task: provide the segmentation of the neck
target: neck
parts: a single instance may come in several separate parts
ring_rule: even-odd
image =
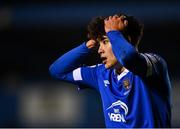
[[[116,73],[116,74],[120,74],[125,70],[125,66],[124,68],[121,64],[117,63],[119,64],[115,65],[115,68],[114,66]]]

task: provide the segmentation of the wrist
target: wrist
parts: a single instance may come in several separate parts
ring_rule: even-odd
[[[106,30],[106,33],[116,31],[120,31],[116,29],[108,29],[110,30]]]

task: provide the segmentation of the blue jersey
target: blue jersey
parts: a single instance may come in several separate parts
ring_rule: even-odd
[[[88,54],[90,54],[90,50],[86,47],[85,43],[72,50],[68,52],[58,59],[51,65],[50,70],[51,74],[57,78],[61,80],[67,81],[78,85],[80,89],[88,87],[96,90],[100,93],[102,101],[105,121],[106,127],[111,128],[133,128],[131,127],[143,128],[150,127],[148,128],[159,127],[171,127],[171,93],[170,95],[171,86],[167,69],[167,66],[164,60],[159,56],[155,54],[149,53],[139,53],[131,44],[126,41],[120,32],[116,31],[109,31],[107,35],[112,45],[113,52],[116,57],[121,64],[126,68],[120,75],[116,73],[114,69],[106,69],[104,64],[100,64],[92,66],[86,66],[80,67],[83,62]]]

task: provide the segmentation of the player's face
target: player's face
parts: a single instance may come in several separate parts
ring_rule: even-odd
[[[102,40],[99,41],[100,45],[98,50],[98,54],[99,53],[102,60],[102,63],[106,65],[105,66],[107,69],[110,68],[114,67],[117,63],[117,59],[116,58],[114,55],[113,51],[112,50],[111,44],[108,38],[106,37],[108,36],[104,36]]]

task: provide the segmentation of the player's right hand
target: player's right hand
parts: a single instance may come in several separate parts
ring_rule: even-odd
[[[96,48],[98,45],[97,41],[96,41],[92,39],[90,39],[90,40],[86,42],[86,45],[88,49]]]

